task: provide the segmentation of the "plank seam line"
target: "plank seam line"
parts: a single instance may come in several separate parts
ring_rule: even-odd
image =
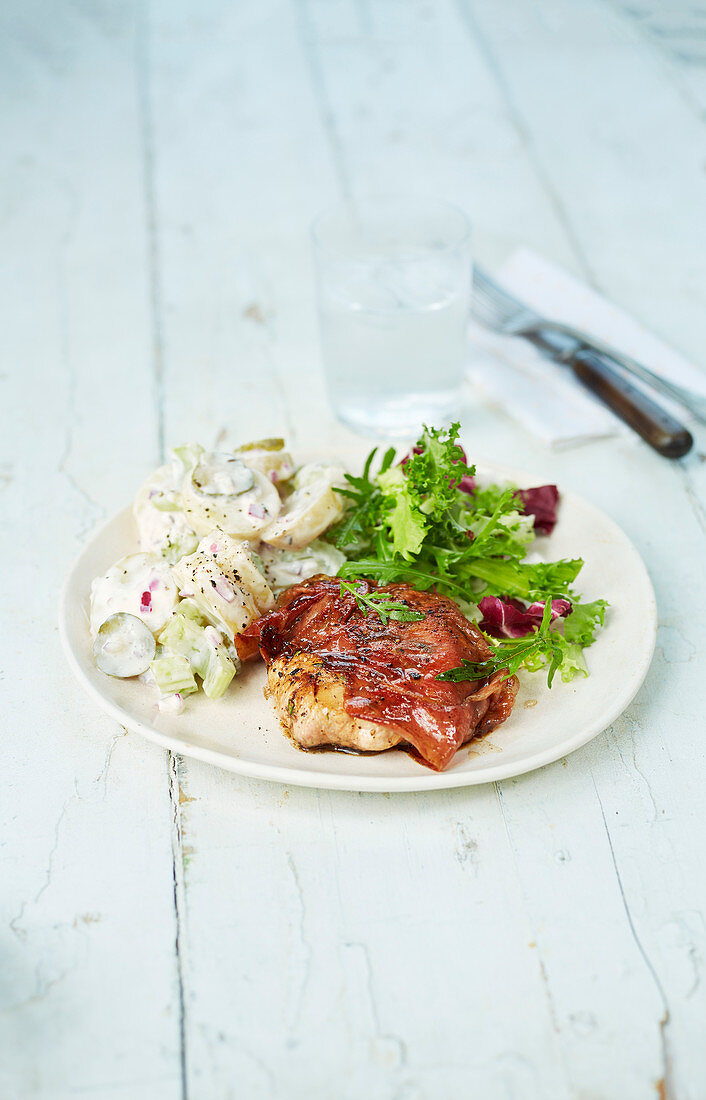
[[[181,1100],[188,1100],[187,1060],[186,1051],[186,1025],[183,938],[183,839],[179,796],[178,757],[168,749],[167,753],[168,771],[168,790],[172,816],[171,838],[173,893],[175,920],[175,953],[178,999],[180,1072],[181,1076]]]
[[[540,939],[535,927],[532,917],[528,898],[520,872],[517,856],[505,810],[503,793],[501,784],[496,781],[493,785],[501,813],[507,842],[510,850],[528,925],[534,942],[536,946],[537,958],[541,979],[544,989],[548,1012],[558,1050],[559,1062],[567,1096],[574,1094],[569,1075],[563,1047],[559,1039],[561,1032],[556,1012],[556,1008],[542,951],[540,945]]]
[[[297,30],[304,58],[309,68],[310,78],[323,129],[329,144],[333,165],[343,199],[348,203],[352,201],[349,183],[349,178],[343,146],[335,121],[334,112],[329,98],[319,54],[317,49],[311,21],[306,10],[306,0],[293,0]]]
[[[365,979],[365,983],[374,1038],[379,1041],[391,1044],[396,1049],[397,1064],[388,1068],[396,1071],[406,1069],[408,1065],[409,1059],[407,1042],[401,1035],[383,1030],[375,987],[373,969],[369,946],[364,940],[346,940],[344,946],[348,949],[357,949],[362,957]]]
[[[625,893],[609,828],[600,794],[592,771],[591,776],[603,823],[624,910],[631,934],[640,955],[650,975],[662,1005],[663,1013],[659,1023],[659,1030],[663,1070],[664,1100],[671,1100],[675,1095],[672,1088],[672,1060],[668,1042],[667,1030],[671,1019],[670,1009],[665,990],[654,965],[649,957],[636,929]]]
[[[287,1029],[292,1030],[297,1020],[301,1018],[304,999],[311,974],[313,955],[312,947],[306,933],[306,909],[303,891],[297,867],[292,852],[287,850],[286,856],[287,864],[294,886],[299,910],[298,935],[304,958],[301,975],[299,979],[293,1009]]]
[[[615,0],[603,0],[603,6],[611,9],[618,20],[630,29],[638,40],[646,46],[685,106],[702,125],[706,120],[706,113],[697,99],[683,82],[679,56],[665,41],[658,28],[650,24],[650,12],[639,12]],[[693,34],[694,26],[683,31]]]
[[[599,285],[566,209],[537,151],[526,123],[490,43],[470,6],[469,0],[455,0],[460,20],[468,35],[480,51],[504,101],[508,117],[523,145],[530,163],[544,191],[587,282],[595,288]]]
[[[143,194],[146,234],[148,290],[152,332],[153,389],[157,423],[157,440],[159,461],[164,462],[165,444],[164,389],[164,351],[161,288],[159,278],[159,244],[157,226],[157,210],[155,180],[155,157],[152,106],[149,86],[150,80],[147,15],[146,9],[142,6],[136,36],[136,78],[137,108],[143,171]]]
[[[262,323],[265,339],[263,346],[264,363],[274,395],[274,403],[276,403],[281,420],[284,424],[287,440],[291,442],[296,438],[296,432],[289,403],[286,398],[285,387],[279,369],[277,354],[277,339],[276,324],[270,311],[265,309]],[[280,302],[276,301],[276,310]]]
[[[684,485],[685,492],[692,511],[702,532],[706,537],[706,516],[700,499],[689,476],[687,469],[680,467],[679,472]]]
[[[70,246],[73,241],[80,211],[80,204],[75,190],[67,184],[66,189],[68,208],[65,225],[59,241],[57,252],[56,281],[57,301],[60,319],[59,336],[59,359],[66,381],[66,419],[63,448],[58,460],[57,469],[65,478],[84,506],[85,518],[75,532],[80,542],[91,530],[96,522],[105,516],[105,510],[79,483],[69,468],[73,445],[73,429],[77,418],[76,409],[77,380],[71,353],[71,323],[69,298],[68,255]]]

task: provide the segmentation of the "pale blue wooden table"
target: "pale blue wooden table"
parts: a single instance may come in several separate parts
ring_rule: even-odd
[[[302,0],[40,3],[9,0],[0,19],[0,251],[2,331],[1,535],[5,550],[0,812],[0,1096],[7,1098],[378,1100],[702,1100],[706,1097],[704,640],[706,549],[704,433],[688,460],[671,465],[628,436],[555,455],[473,394],[463,420],[469,453],[531,469],[587,496],[619,521],[643,553],[657,590],[661,626],[655,661],[642,691],[616,725],[567,760],[499,787],[393,797],[298,790],[250,781],[166,754],[104,718],[71,680],[58,644],[55,606],[66,567],[95,523],[123,505],[166,447],[182,441],[286,434],[294,446],[335,447],[345,436],[326,405],[317,348],[307,224],[318,210],[345,194],[415,189],[446,196],[472,215],[477,253],[491,266],[524,242],[577,273],[703,364],[706,360],[706,11],[685,3],[537,0]]]

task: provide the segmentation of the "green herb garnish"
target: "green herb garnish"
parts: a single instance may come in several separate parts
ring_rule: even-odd
[[[439,674],[437,680],[457,682],[487,678],[502,670],[507,671],[504,680],[515,674],[523,667],[531,672],[547,666],[547,683],[550,688],[555,674],[560,669],[563,681],[571,680],[577,673],[588,675],[582,653],[582,646],[574,639],[580,636],[589,639],[582,644],[591,644],[596,626],[602,625],[607,604],[603,599],[590,604],[576,604],[565,622],[563,633],[557,621],[551,622],[551,598],[546,599],[541,623],[535,631],[523,637],[498,639],[487,637],[494,651],[491,657],[478,663],[464,660],[461,666]],[[573,616],[577,616],[576,624],[570,629]]]
[[[366,616],[371,611],[379,616],[384,625],[387,625],[389,619],[407,622],[421,620],[425,617],[423,613],[409,608],[404,602],[395,600],[382,593],[365,593],[364,588],[358,588],[354,585],[341,581],[340,591],[341,595],[348,594],[353,595],[356,600],[358,607]]]
[[[529,661],[531,665],[538,660],[549,663],[547,682],[551,686],[554,675],[561,662],[561,649],[558,643],[559,633],[551,630],[551,600],[546,600],[541,623],[535,632],[520,638],[495,640],[492,644],[495,651],[492,656],[483,661],[477,662],[463,660],[462,666],[451,669],[437,675],[436,679],[455,682],[484,679],[502,670],[506,672],[505,680],[513,675]]]

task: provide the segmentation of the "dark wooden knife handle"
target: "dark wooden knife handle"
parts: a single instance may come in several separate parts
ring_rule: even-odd
[[[577,378],[617,415],[638,433],[648,444],[665,457],[680,458],[689,452],[693,445],[693,437],[683,424],[631,383],[611,365],[611,361],[599,353],[589,349],[579,349],[567,361]]]

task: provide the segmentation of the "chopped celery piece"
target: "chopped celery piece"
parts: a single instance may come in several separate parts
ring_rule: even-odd
[[[239,668],[239,662],[236,655],[231,658],[217,631],[211,626],[205,627],[181,611],[184,604],[180,604],[180,611],[174,614],[159,635],[159,643],[174,656],[159,658],[165,661],[179,659],[193,670],[202,680],[204,692],[212,699],[217,699],[223,694]],[[186,610],[191,614],[199,608],[191,600],[190,605]],[[181,691],[181,688],[172,687],[171,691]],[[152,668],[157,676],[154,666],[157,662],[153,662]]]
[[[265,564],[262,558],[258,553],[251,549],[250,551],[250,555],[254,564],[257,569],[262,575],[264,577],[266,577],[266,573]]]
[[[203,682],[203,690],[210,699],[217,699],[222,696],[236,673],[236,667],[227,655],[223,646],[219,645],[210,650],[207,670]]]
[[[174,448],[173,452],[182,464],[186,471],[193,469],[197,464],[204,449],[198,443],[190,443]]]
[[[204,632],[204,628],[200,624],[184,614],[177,612],[169,620],[159,636],[160,643],[173,652],[187,659],[196,673],[203,678],[206,676],[211,648]]]
[[[163,493],[157,492],[150,499],[150,504],[160,511],[164,511],[168,512],[181,510],[181,503],[174,493]]]
[[[167,695],[175,693],[184,694],[189,694],[198,690],[190,662],[185,656],[177,655],[159,657],[152,661],[150,668],[162,694]]]
[[[185,533],[170,540],[167,536],[167,542],[161,551],[163,557],[168,561],[173,564],[182,558],[191,554],[195,551],[198,545],[198,539],[196,535],[192,533]]]
[[[191,597],[187,597],[180,600],[177,609],[179,613],[198,623],[202,623],[202,613],[196,601]]]

